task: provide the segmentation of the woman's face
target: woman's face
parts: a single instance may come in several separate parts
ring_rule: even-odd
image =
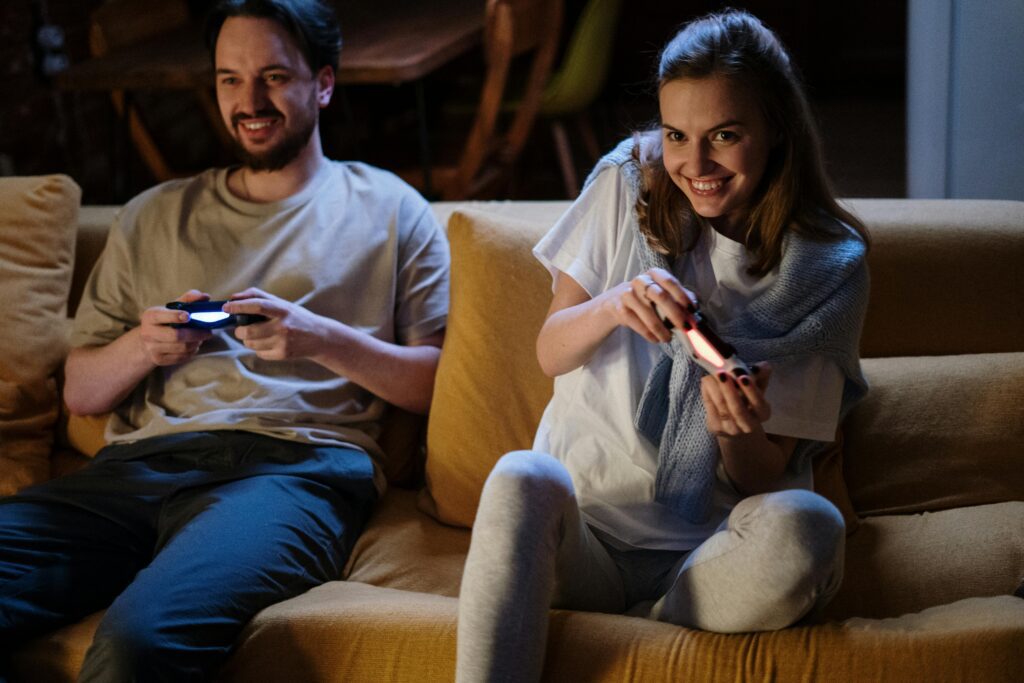
[[[659,101],[662,126],[663,160],[667,173],[687,197],[698,214],[707,219],[717,231],[740,242],[754,195],[763,176],[774,136],[751,93],[723,76],[712,76],[707,78],[672,80],[660,88]]]

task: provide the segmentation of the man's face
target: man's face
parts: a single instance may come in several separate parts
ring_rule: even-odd
[[[236,151],[244,164],[255,170],[278,170],[290,163],[308,148],[313,134],[317,129],[319,110],[329,102],[334,83],[334,71],[328,66],[313,74],[302,53],[286,30],[273,20],[249,17],[230,17],[225,20],[217,39],[214,56],[217,98],[222,117],[235,143]]]

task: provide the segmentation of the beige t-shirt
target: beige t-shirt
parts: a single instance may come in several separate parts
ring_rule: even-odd
[[[192,287],[221,300],[252,285],[387,342],[406,343],[432,334],[445,327],[448,303],[449,252],[445,236],[424,199],[394,175],[361,163],[331,162],[298,193],[277,203],[261,204],[241,200],[226,190],[227,169],[210,170],[190,179],[171,181],[150,189],[125,205],[111,229],[104,251],[88,281],[75,321],[72,338],[73,346],[106,345],[138,324],[143,310],[170,302]],[[178,365],[155,369],[119,407],[109,421],[106,436],[110,442],[124,442],[176,432],[227,429],[243,430],[306,443],[355,446],[378,458],[381,452],[376,443],[384,402],[359,386],[310,360],[263,361],[226,330],[217,330],[193,359]]]

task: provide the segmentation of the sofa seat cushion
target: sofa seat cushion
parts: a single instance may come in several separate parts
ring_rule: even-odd
[[[9,495],[25,487],[48,479],[50,475],[50,454],[59,408],[59,399],[55,376],[66,354],[66,304],[71,282],[78,209],[81,191],[71,178],[61,175],[0,178],[0,288],[3,298],[3,323],[0,327],[0,496]]]
[[[1024,449],[1024,422],[1020,406],[1024,405],[1024,352],[865,359],[862,364],[871,389],[866,399],[854,409],[844,424],[845,443],[844,466],[846,484],[855,509],[862,515],[913,513],[1024,499],[1024,468],[1020,459]]]
[[[799,627],[771,633],[727,635],[700,632],[638,618],[557,610],[552,612],[545,681],[628,681],[777,679],[782,680],[957,680],[990,681],[1022,680],[1024,660],[1018,656],[1024,644],[1024,600],[1005,596],[971,599],[882,622],[861,619],[845,624]],[[454,677],[457,599],[381,588],[355,582],[333,582],[262,611],[247,628],[236,652],[222,674],[222,680],[251,682],[292,680],[315,681],[451,681]]]
[[[845,573],[840,591],[826,609],[826,616],[837,621],[850,617],[881,618],[892,617],[971,597],[1010,595],[1024,576],[1024,501],[1002,503],[913,515],[891,515],[864,519],[856,532],[847,538]]]
[[[964,600],[887,620],[859,619],[758,634],[725,635],[701,632],[637,618],[559,610],[552,611],[545,681],[654,681],[677,680],[728,681],[751,679],[853,681],[1024,681],[1024,600],[1008,596]],[[449,681],[454,679],[457,599],[377,587],[355,582],[332,582],[262,611],[246,628],[219,680],[252,683],[290,680],[314,682]],[[99,614],[31,643],[16,654],[12,662],[15,679],[49,682],[73,682],[99,619]]]
[[[379,502],[366,528],[353,549],[344,574],[347,579],[383,587],[454,597],[458,595],[464,564],[470,541],[470,530],[444,525],[417,509],[417,492],[392,487]]]

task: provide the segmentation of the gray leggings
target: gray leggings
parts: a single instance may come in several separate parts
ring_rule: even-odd
[[[457,680],[461,683],[484,681],[539,681],[546,643],[548,607],[638,615],[693,628],[726,633],[781,629],[828,602],[839,586],[843,567],[844,527],[840,513],[825,498],[805,490],[787,490],[749,497],[740,502],[717,532],[692,552],[645,551],[619,552],[604,545],[582,519],[568,471],[553,456],[521,450],[500,458],[483,489],[461,587],[457,639]]]

